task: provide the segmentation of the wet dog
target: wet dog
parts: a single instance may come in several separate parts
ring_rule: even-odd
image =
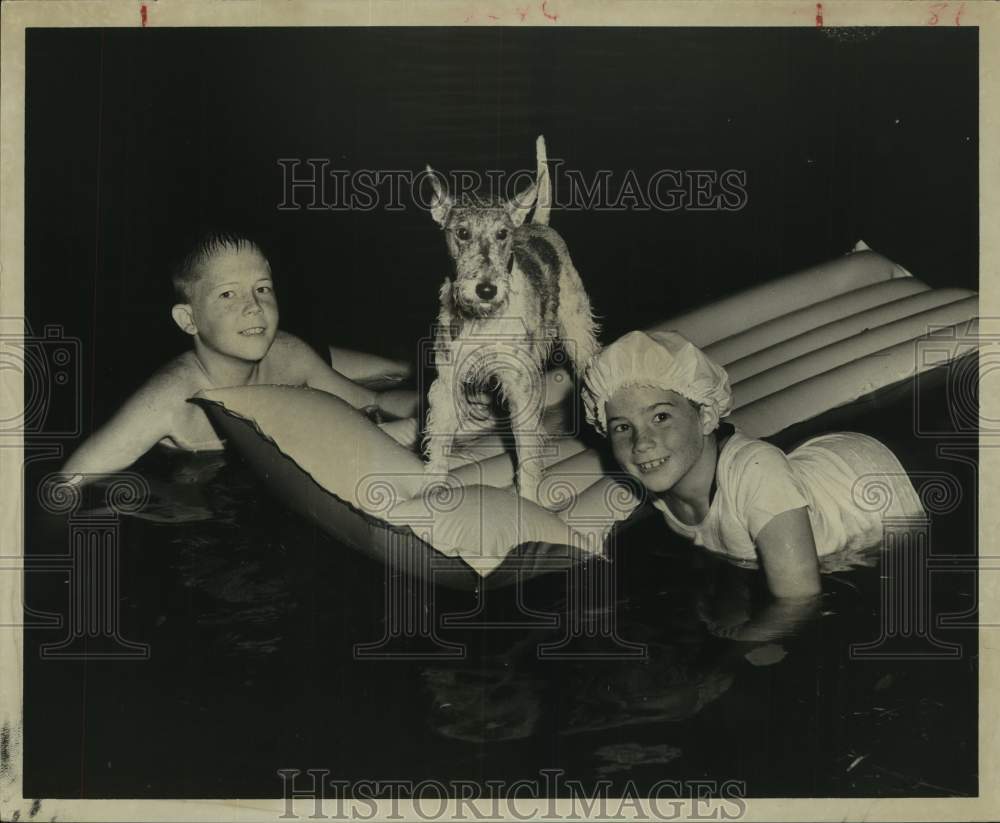
[[[508,406],[517,459],[516,478],[520,495],[535,500],[543,471],[541,455],[546,438],[541,419],[545,409],[545,366],[558,343],[579,375],[598,349],[597,328],[588,297],[562,237],[547,225],[551,198],[544,140],[541,136],[536,143],[538,168],[535,184],[509,201],[466,196],[456,201],[428,166],[436,196],[431,214],[443,230],[455,271],[442,283],[434,349],[437,378],[429,389],[425,447],[428,474],[445,474],[455,434],[477,428],[482,420],[469,396],[496,387]],[[534,221],[525,221],[534,206]]]

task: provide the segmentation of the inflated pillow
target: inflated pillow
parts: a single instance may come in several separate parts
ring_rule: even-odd
[[[497,568],[511,551],[526,544],[539,543],[570,547],[593,552],[586,539],[554,514],[517,495],[512,490],[472,484],[429,492],[397,504],[384,516],[388,523],[411,528],[418,537],[445,555],[460,557],[480,574],[485,576]]]
[[[366,515],[395,527],[405,527],[444,556],[459,557],[483,577],[496,569],[511,552],[528,544],[545,544],[547,558],[579,556],[570,546],[591,554],[601,551],[592,538],[578,533],[558,516],[505,489],[476,484],[454,486],[425,492],[424,462],[339,398],[321,391],[291,386],[246,386],[203,391],[195,398],[222,432],[236,442],[234,424],[239,423],[241,438],[250,424],[253,439],[273,444],[277,451],[257,450],[258,457],[265,454],[264,465],[252,463],[285,499],[303,499],[314,492],[314,484]],[[270,476],[279,474],[276,461],[282,454],[303,470],[301,475],[276,481]],[[330,534],[355,526],[339,517],[320,516],[316,518]]]
[[[358,497],[369,490],[374,476],[391,486],[399,498],[411,497],[420,491],[422,460],[373,424],[367,417],[339,398],[328,393],[303,387],[259,385],[208,390],[198,393],[197,398],[218,403],[228,412],[253,423],[260,435],[274,442],[279,450],[290,457],[323,488],[362,510],[368,510],[367,500]]]

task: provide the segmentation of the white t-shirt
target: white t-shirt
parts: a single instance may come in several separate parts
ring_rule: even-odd
[[[756,561],[755,539],[762,529],[779,513],[807,506],[819,557],[841,551],[855,551],[881,542],[884,517],[923,518],[924,510],[906,472],[889,449],[871,437],[856,433],[836,433],[810,439],[786,456],[779,448],[736,431],[730,436],[719,454],[716,477],[716,492],[704,521],[692,526],[680,522],[659,498],[653,498],[653,505],[661,511],[670,529],[715,552],[746,561]]]

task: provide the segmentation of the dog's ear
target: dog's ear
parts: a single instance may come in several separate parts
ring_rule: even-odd
[[[526,189],[514,196],[506,205],[509,216],[515,226],[519,226],[523,224],[528,215],[535,203],[538,192],[538,183],[537,181]]]
[[[536,162],[537,168],[536,177],[537,193],[534,213],[532,217],[532,223],[543,225],[548,225],[552,202],[552,186],[548,171],[547,151],[544,136],[539,135],[536,141]]]
[[[438,173],[433,170],[429,165],[426,166],[426,172],[434,191],[434,196],[431,202],[430,208],[431,216],[437,223],[443,227],[447,219],[447,217],[453,205],[453,201]]]

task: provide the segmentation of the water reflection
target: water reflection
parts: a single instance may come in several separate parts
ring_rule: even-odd
[[[478,743],[525,739],[539,731],[543,706],[553,704],[559,709],[549,717],[543,731],[569,736],[627,727],[688,720],[719,699],[733,686],[740,667],[775,665],[788,655],[781,640],[792,638],[821,614],[821,598],[755,603],[752,590],[756,578],[750,573],[692,555],[701,580],[710,577],[711,585],[685,590],[694,578],[689,577],[649,599],[623,600],[619,603],[617,630],[623,639],[646,646],[644,659],[630,659],[610,652],[582,659],[545,659],[537,652],[559,638],[561,629],[536,630],[518,639],[507,651],[470,663],[440,663],[423,667],[422,679],[431,699],[430,725],[440,736]],[[607,767],[616,771],[632,758],[676,758],[674,749],[641,754],[629,749],[616,753]]]
[[[432,727],[444,737],[471,742],[498,742],[528,738],[534,734],[541,712],[542,684],[527,671],[518,671],[502,661],[475,667],[426,667],[421,674],[431,694],[432,706],[429,720]]]
[[[127,516],[158,523],[188,523],[201,522],[226,515],[217,494],[225,489],[225,484],[214,485],[216,495],[212,496],[213,483],[229,464],[224,452],[188,453],[161,448],[151,451],[130,470],[140,475],[148,488],[149,498],[141,508],[127,512]],[[86,491],[88,498],[103,498],[107,487],[114,482],[114,474],[107,478],[95,481]],[[105,504],[99,504],[83,510],[81,514],[97,515],[122,513],[113,511]],[[247,489],[247,482],[237,482],[237,489]],[[239,495],[238,490],[235,497],[230,495],[230,508]],[[245,476],[245,472],[237,472],[236,476]]]

